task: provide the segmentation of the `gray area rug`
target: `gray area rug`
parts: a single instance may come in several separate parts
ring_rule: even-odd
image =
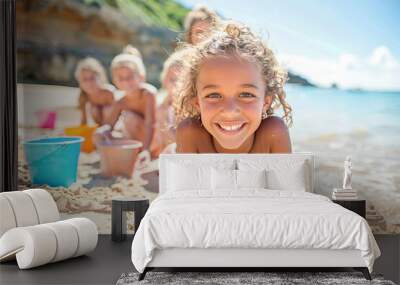
[[[132,273],[122,274],[115,285],[150,284],[155,284],[159,285],[168,284],[176,285],[197,284],[211,284],[215,285],[220,284],[224,285],[241,284],[251,284],[284,285],[311,284],[338,285],[357,284],[396,285],[392,281],[384,280],[381,275],[372,275],[373,281],[366,280],[360,272],[148,272],[144,280],[138,281],[139,273]]]

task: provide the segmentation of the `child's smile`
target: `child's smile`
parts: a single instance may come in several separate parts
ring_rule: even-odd
[[[200,109],[202,123],[205,128],[212,136],[218,145],[225,149],[238,150],[244,147],[253,141],[253,136],[260,124],[262,112],[268,108],[270,103],[270,97],[265,95],[265,84],[262,78],[261,71],[258,65],[242,59],[232,56],[223,56],[210,58],[204,61],[200,67],[196,85],[197,95],[196,107]]]
[[[221,131],[226,133],[227,134],[232,135],[230,134],[235,134],[241,131],[244,127],[246,123],[247,122],[233,121],[232,122],[226,121],[223,121],[215,123],[221,130]]]

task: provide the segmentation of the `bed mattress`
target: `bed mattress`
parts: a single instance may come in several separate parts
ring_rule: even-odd
[[[195,190],[176,192],[167,192],[154,200],[136,232],[132,245],[132,261],[136,269],[140,272],[151,262],[157,251],[171,249],[294,249],[309,250],[313,249],[328,250],[357,250],[366,267],[371,271],[375,259],[381,254],[366,220],[360,216],[334,203],[324,196],[305,192],[258,189],[243,189],[239,191],[231,191],[227,190],[216,193],[199,192]]]

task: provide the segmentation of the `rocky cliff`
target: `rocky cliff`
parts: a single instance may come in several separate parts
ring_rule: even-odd
[[[100,60],[105,66],[109,66],[113,57],[120,52],[125,45],[131,44],[137,47],[142,53],[148,74],[148,80],[155,85],[159,85],[158,78],[163,62],[173,50],[176,40],[181,30],[180,26],[183,20],[184,14],[175,19],[164,16],[164,22],[158,23],[153,21],[154,17],[149,11],[145,14],[136,17],[131,11],[139,11],[125,6],[125,13],[121,12],[121,8],[113,1],[63,0],[19,0],[17,4],[17,61],[18,81],[26,83],[38,83],[77,86],[73,74],[78,60],[87,56],[92,56]]]
[[[315,85],[310,82],[305,78],[297,74],[293,73],[290,70],[288,73],[288,80],[287,82],[291,84],[301,85],[303,86],[316,87],[316,85]]]

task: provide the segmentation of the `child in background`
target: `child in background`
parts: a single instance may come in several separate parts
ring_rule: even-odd
[[[198,153],[291,153],[291,144],[287,126],[292,124],[291,108],[286,101],[283,86],[287,78],[287,74],[279,65],[273,53],[265,44],[246,27],[234,22],[221,23],[221,27],[205,41],[195,46],[191,45],[186,47],[186,67],[181,71],[176,108],[178,124],[177,131],[177,152]],[[282,106],[284,114],[283,119],[273,115],[276,106]]]
[[[184,28],[185,26],[185,39],[187,43],[195,45],[199,43],[205,39],[209,33],[209,32],[213,30],[217,24],[219,20],[219,18],[216,13],[213,12],[204,6],[198,6],[188,13],[185,19]]]
[[[148,150],[153,137],[155,120],[156,104],[155,97],[156,89],[150,85],[145,83],[146,74],[144,65],[139,50],[128,45],[124,50],[122,54],[117,55],[113,60],[111,64],[111,70],[113,82],[118,89],[124,91],[125,96],[113,104],[112,111],[107,122],[111,130],[119,118],[121,118],[123,125],[123,132],[125,137],[132,139],[142,141],[144,150]]]
[[[166,147],[175,142],[175,137],[176,133],[175,126],[176,126],[174,113],[173,102],[176,92],[176,84],[183,65],[183,60],[184,54],[181,50],[172,54],[164,63],[163,70],[160,76],[161,83],[163,88],[158,95],[161,99],[157,109],[155,133],[150,149],[152,157],[156,159],[159,155]]]
[[[107,76],[104,68],[98,60],[94,58],[88,57],[78,62],[75,73],[75,77],[79,84],[80,89],[79,102],[79,108],[81,112],[81,125],[86,125],[88,121],[88,113],[90,113],[95,123],[99,125],[104,124],[111,111],[111,107],[114,101],[113,88],[108,82]]]

